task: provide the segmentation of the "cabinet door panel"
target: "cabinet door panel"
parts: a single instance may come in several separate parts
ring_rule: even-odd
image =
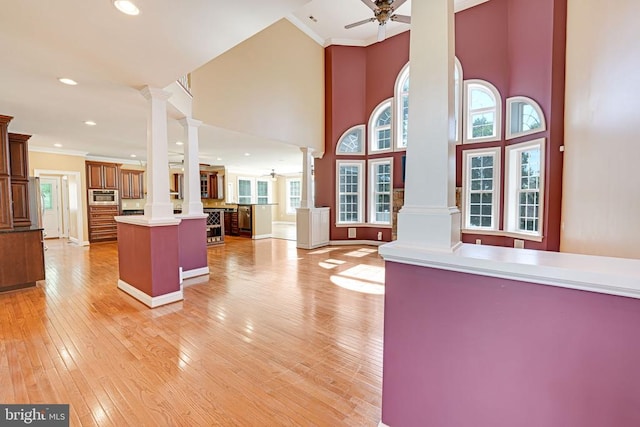
[[[102,169],[102,165],[99,164],[87,163],[87,185],[89,189],[103,189]]]
[[[118,175],[119,169],[117,165],[105,164],[103,167],[103,177],[104,179],[103,184],[105,189],[118,189]]]
[[[26,182],[12,182],[11,187],[12,191],[13,209],[13,221],[14,227],[30,226],[31,224],[29,212],[28,185],[28,181]]]
[[[21,138],[13,137],[10,134],[9,140],[10,162],[11,176],[15,179],[21,179],[28,180],[28,171],[27,142],[24,136],[20,135]]]
[[[137,172],[132,172],[131,177],[131,199],[143,199],[143,177],[144,173],[141,171],[135,171]]]
[[[0,229],[8,229],[12,228],[11,201],[10,203],[11,197],[10,184],[9,177],[5,176],[0,176],[0,201],[2,201],[0,204]]]
[[[133,198],[132,195],[132,187],[131,183],[132,179],[132,175],[131,172],[127,171],[122,171],[121,175],[122,189],[121,198],[124,199],[129,199]]]

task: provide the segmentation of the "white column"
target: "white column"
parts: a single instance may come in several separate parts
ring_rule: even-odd
[[[312,179],[311,174],[313,158],[312,154],[314,150],[308,147],[299,147],[303,154],[303,165],[301,189],[301,199],[300,208],[313,208],[313,195],[311,185]]]
[[[140,91],[149,102],[149,112],[147,126],[147,202],[144,208],[145,218],[150,221],[173,218],[173,205],[170,201],[169,194],[168,140],[167,121],[167,101],[171,94],[156,88],[146,87]]]
[[[201,201],[199,165],[199,150],[198,129],[202,122],[189,117],[185,117],[179,121],[185,129],[185,135],[186,143],[184,146],[184,199],[182,205],[182,214],[188,216],[196,215],[197,216],[203,214],[203,205]]]
[[[433,250],[452,251],[460,244],[460,213],[455,204],[455,144],[453,75],[454,71],[454,0],[430,0],[412,2],[412,27],[410,39],[411,93],[409,100],[408,148],[406,158],[405,203],[398,216],[398,243],[402,245],[415,246]]]

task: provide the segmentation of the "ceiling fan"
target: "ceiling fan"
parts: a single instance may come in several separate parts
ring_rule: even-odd
[[[399,15],[394,13],[398,8],[404,4],[407,0],[360,0],[374,12],[374,17],[353,23],[345,26],[345,30],[371,22],[378,21],[378,33],[377,40],[380,41],[384,40],[386,36],[386,25],[388,21],[392,21],[410,24],[411,22],[411,17],[406,15]]]

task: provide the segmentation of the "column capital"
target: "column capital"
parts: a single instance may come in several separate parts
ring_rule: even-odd
[[[191,117],[185,117],[183,118],[178,120],[178,121],[182,126],[187,127],[189,126],[194,127],[199,127],[201,126],[203,122],[195,119]]]
[[[156,99],[163,100],[168,100],[172,95],[171,93],[158,88],[154,88],[146,86],[139,92],[148,100]]]
[[[310,147],[299,147],[301,151],[305,154],[312,154],[315,150],[314,148]]]

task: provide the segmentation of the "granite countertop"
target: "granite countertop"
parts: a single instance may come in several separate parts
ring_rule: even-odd
[[[39,231],[43,230],[43,228],[36,225],[33,225],[29,227],[18,227],[10,229],[0,229],[0,234],[14,233],[25,232]]]

